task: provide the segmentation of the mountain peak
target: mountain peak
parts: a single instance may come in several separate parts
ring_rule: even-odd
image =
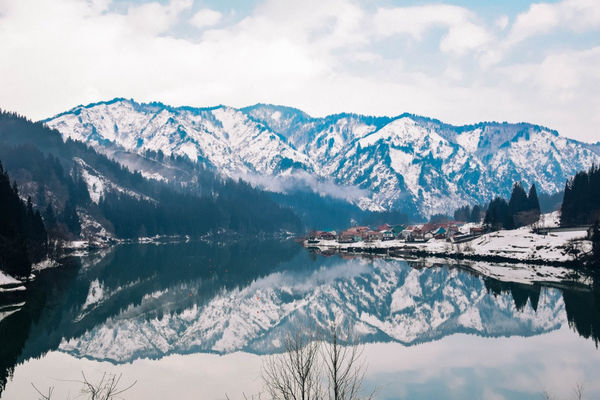
[[[315,191],[322,190],[324,181],[334,185],[326,192],[357,190],[364,197],[356,200],[359,204],[388,209],[416,209],[425,215],[451,211],[464,204],[483,203],[498,195],[507,196],[513,181],[535,183],[542,192],[551,193],[561,190],[567,178],[594,163],[600,164],[600,144],[592,145],[560,137],[557,132],[534,124],[485,122],[470,125],[456,126],[433,119],[406,113],[393,117],[377,117],[342,113],[316,119],[296,108],[262,103],[240,109],[224,106],[202,108],[185,106],[173,107],[159,102],[138,103],[130,99],[116,98],[109,101],[80,106],[46,121],[48,125],[59,130],[63,136],[98,146],[115,146],[118,150],[143,154],[147,150],[186,157],[195,162],[201,160],[226,175],[243,178],[280,191],[309,184]],[[302,185],[296,185],[297,171],[305,171]],[[281,178],[287,182],[283,187],[279,183]]]

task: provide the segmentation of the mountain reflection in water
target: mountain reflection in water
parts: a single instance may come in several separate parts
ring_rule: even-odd
[[[124,245],[84,258],[70,258],[64,268],[44,272],[31,286],[25,307],[0,321],[0,389],[4,388],[7,379],[16,364],[57,349],[75,356],[122,363],[141,358],[160,358],[168,354],[205,352],[228,353],[240,350],[260,354],[268,354],[280,350],[281,337],[300,320],[324,326],[334,318],[353,328],[362,342],[397,342],[407,345],[432,341],[457,333],[468,333],[486,337],[532,336],[558,329],[566,323],[582,336],[598,342],[600,327],[600,298],[598,288],[564,283],[551,286],[503,281],[479,275],[459,265],[431,265],[379,258],[345,258],[338,256],[325,257],[309,253],[292,241],[263,241],[208,244],[203,242],[156,245]]]

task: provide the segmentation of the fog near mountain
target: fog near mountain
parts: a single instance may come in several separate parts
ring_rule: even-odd
[[[255,233],[301,232],[304,228],[301,221],[289,208],[279,207],[268,193],[252,188],[249,184],[226,179],[198,163],[193,163],[183,158],[154,159],[133,153],[112,149],[107,154],[119,160],[119,164],[84,143],[62,138],[59,132],[9,112],[0,112],[0,160],[16,184],[23,199],[31,198],[32,207],[43,211],[45,220],[57,237],[63,240],[84,239],[96,244],[106,244],[117,238],[133,238],[158,235],[202,235],[218,232]],[[70,218],[60,218],[60,224],[50,223],[57,214]],[[140,167],[142,173],[128,169],[123,165]]]
[[[514,181],[522,180],[526,186],[535,183],[541,193],[551,194],[562,190],[567,179],[578,171],[600,161],[598,146],[564,138],[551,129],[531,124],[486,122],[464,126],[452,126],[436,120],[407,114],[391,117],[375,117],[352,114],[338,114],[316,119],[294,108],[260,104],[240,109],[223,106],[208,108],[172,107],[159,103],[140,104],[132,100],[116,99],[110,101],[76,107],[45,121],[47,125],[60,131],[63,137],[88,143],[100,151],[116,154],[116,159],[160,151],[166,156],[177,155],[212,168],[226,176],[243,179],[268,190],[285,192],[307,188],[323,195],[343,199],[365,210],[401,210],[410,214],[427,216],[438,213],[447,213],[464,204],[485,203],[497,195],[507,196]],[[149,170],[141,166],[144,176],[158,179],[174,179],[158,169]]]

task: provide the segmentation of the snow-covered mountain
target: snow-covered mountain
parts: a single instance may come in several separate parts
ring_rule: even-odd
[[[525,300],[523,307],[518,309],[511,293],[503,292],[495,295],[487,289],[484,279],[459,269],[439,268],[414,269],[405,261],[354,259],[314,270],[274,272],[243,286],[220,291],[213,297],[182,310],[172,306],[187,298],[189,293],[201,292],[202,281],[179,284],[144,296],[140,303],[121,306],[121,312],[78,336],[61,342],[59,349],[79,357],[125,362],[144,357],[160,357],[172,353],[211,352],[226,353],[242,350],[262,354],[278,351],[287,332],[299,323],[327,327],[328,321],[336,320],[353,330],[362,342],[393,341],[409,345],[435,340],[459,332],[488,336],[535,335],[556,329],[565,323],[565,311],[561,293],[556,289],[543,289],[539,300]],[[116,295],[127,288],[115,288],[112,292],[105,289],[102,282],[95,280],[89,284],[88,295],[77,319],[81,319],[94,312],[102,314],[103,305],[111,303]]]
[[[51,127],[60,131],[64,137],[88,143],[101,150],[114,149],[143,155],[148,150],[186,157],[195,162],[202,162],[228,176],[239,177],[273,190],[295,186],[288,181],[296,179],[313,187],[316,192],[328,186],[327,195],[334,193],[364,208],[378,210],[391,209],[418,210],[424,215],[452,211],[460,205],[486,202],[496,195],[509,195],[513,181],[521,180],[526,184],[536,183],[540,192],[553,193],[563,189],[566,180],[580,170],[600,162],[598,146],[565,138],[550,129],[525,123],[514,124],[489,122],[457,127],[427,118],[406,114],[391,118],[346,114],[314,118],[295,108],[260,104],[241,109],[222,106],[211,108],[172,107],[159,103],[141,104],[125,99],[115,99],[110,101],[80,106],[45,121]],[[284,179],[288,185],[272,184]]]

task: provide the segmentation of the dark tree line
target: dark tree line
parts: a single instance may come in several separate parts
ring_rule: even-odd
[[[34,123],[15,114],[0,111],[0,159],[6,159],[5,165],[27,194],[32,196],[35,205],[42,211],[50,236],[67,239],[77,238],[82,229],[78,214],[85,213],[112,229],[117,237],[130,238],[160,234],[203,234],[210,231],[226,230],[255,233],[262,232],[275,232],[283,229],[296,232],[302,229],[301,222],[291,209],[277,204],[270,195],[243,182],[223,178],[199,164],[171,155],[167,161],[183,174],[193,174],[190,185],[180,185],[177,180],[167,183],[145,179],[139,172],[130,170],[82,143],[69,140],[63,141],[60,133],[39,123]],[[105,179],[121,187],[124,191],[108,189],[98,205],[91,201],[86,183],[80,175],[84,163]],[[168,158],[161,153],[145,154],[156,162]]]
[[[89,193],[85,182],[75,169],[70,173],[66,172],[60,160],[51,154],[45,155],[32,145],[21,145],[15,146],[8,145],[0,147],[0,158],[11,170],[17,181],[27,183],[28,195],[39,210],[43,210],[42,215],[50,238],[64,240],[77,238],[82,230],[79,217],[76,211],[77,207],[86,207],[90,201]]]
[[[596,166],[592,166],[590,170],[578,172],[575,176],[566,183],[565,188],[563,202],[561,208],[561,226],[589,225],[600,221],[600,167]]]
[[[267,194],[256,190],[244,183],[225,182],[219,191],[219,196],[215,198],[205,196],[201,197],[190,194],[164,190],[151,199],[138,198],[115,192],[109,192],[100,201],[99,208],[105,218],[112,224],[117,237],[130,238],[159,235],[187,234],[196,236],[221,230],[249,233],[272,232],[283,229],[295,232],[301,230],[301,223],[298,217],[290,210],[279,206],[269,200]]]
[[[39,211],[34,210],[31,199],[25,203],[20,198],[16,184],[11,185],[9,177],[0,163],[0,269],[15,277],[29,277],[32,263],[40,261],[47,254],[47,233]]]
[[[479,223],[481,220],[483,214],[482,209],[479,205],[475,205],[472,209],[468,204],[464,206],[459,208],[454,212],[453,216],[455,221],[470,222]]]
[[[491,201],[485,214],[484,223],[494,230],[507,229],[515,229],[538,221],[540,214],[540,207],[535,184],[532,185],[527,195],[521,183],[517,181],[513,186],[512,194],[508,202],[501,197],[497,197]]]

